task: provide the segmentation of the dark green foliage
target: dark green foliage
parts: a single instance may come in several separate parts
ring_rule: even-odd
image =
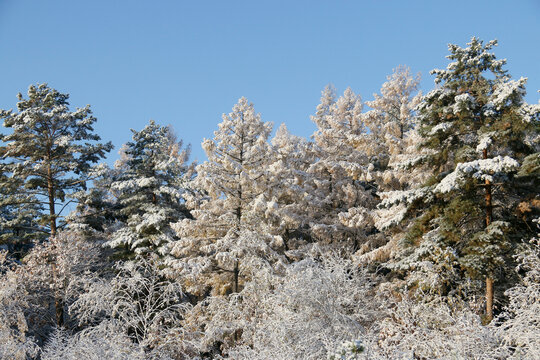
[[[434,171],[434,175],[426,185],[433,187],[434,199],[431,203],[420,205],[416,210],[424,212],[410,229],[406,237],[408,245],[419,246],[427,237],[442,247],[450,249],[458,259],[460,272],[470,278],[481,279],[486,276],[504,276],[513,269],[512,255],[516,245],[523,238],[529,238],[535,234],[525,230],[528,225],[531,229],[530,216],[518,223],[516,213],[519,203],[537,196],[537,190],[530,186],[537,183],[538,177],[533,175],[538,164],[537,156],[533,155],[538,147],[538,108],[524,103],[525,79],[513,81],[503,68],[506,60],[498,60],[490,51],[497,41],[485,44],[474,37],[465,49],[455,45],[449,45],[451,62],[446,69],[432,71],[436,76],[435,82],[442,85],[427,94],[419,108],[419,126],[423,139],[421,147],[430,151],[427,161]],[[441,261],[431,255],[425,254],[416,260]]]

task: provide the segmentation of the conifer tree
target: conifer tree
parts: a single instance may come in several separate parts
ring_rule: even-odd
[[[252,232],[260,227],[261,221],[254,209],[256,200],[266,190],[265,181],[270,149],[267,139],[272,129],[272,124],[262,122],[260,115],[255,113],[254,106],[242,97],[228,115],[224,114],[213,139],[205,139],[202,145],[209,159],[196,167],[197,175],[192,187],[198,190],[198,194],[189,201],[194,219],[185,219],[176,225],[176,229],[181,239],[174,244],[171,252],[179,260],[171,264],[186,283],[189,292],[201,295],[210,290],[219,293],[230,291],[238,293],[240,284],[240,272],[246,272],[250,262],[246,259],[270,254],[269,237]]]
[[[415,128],[416,122],[414,109],[421,100],[421,95],[418,91],[420,75],[413,77],[408,67],[398,66],[382,86],[379,94],[374,94],[374,100],[365,102],[372,109],[363,114],[363,121],[369,129],[369,133],[366,138],[368,144],[363,148],[370,158],[370,163],[374,165],[371,174],[375,179],[378,191],[403,190],[416,180],[411,177],[410,171],[403,171],[406,166],[405,162],[409,162],[419,153],[410,148],[415,139]]]
[[[484,45],[479,39],[473,38],[465,49],[453,44],[449,45],[451,63],[443,70],[433,70],[435,81],[440,86],[426,95],[419,107],[420,132],[423,137],[422,146],[432,152],[426,160],[436,174],[426,185],[426,189],[433,195],[424,197],[424,213],[409,232],[407,240],[417,243],[423,239],[432,245],[415,254],[436,262],[448,262],[443,266],[453,272],[457,267],[474,279],[485,279],[486,320],[493,318],[494,284],[501,281],[511,268],[509,262],[515,245],[526,226],[516,227],[515,211],[520,199],[531,194],[516,193],[514,177],[525,157],[535,151],[538,139],[538,122],[523,114],[530,107],[524,103],[525,86],[526,79],[512,80],[503,67],[505,60],[498,60],[490,51],[498,42],[491,41]],[[536,133],[530,142],[527,134]],[[435,248],[441,249],[437,256]]]
[[[0,136],[0,140],[5,143],[0,152],[6,161],[4,165],[4,171],[21,183],[24,194],[34,196],[26,198],[32,203],[36,197],[47,211],[39,216],[40,224],[46,228],[51,237],[56,236],[61,220],[61,214],[75,192],[86,188],[86,182],[91,179],[92,165],[104,157],[106,152],[112,149],[112,143],[103,144],[99,143],[100,137],[94,133],[93,125],[97,119],[91,115],[90,105],[70,112],[68,100],[69,95],[60,93],[44,84],[38,84],[29,86],[26,100],[21,93],[17,105],[18,113],[8,110],[0,110],[0,118],[4,119],[4,126],[13,131]],[[57,323],[60,327],[63,322],[63,304],[57,299],[56,306]],[[52,258],[53,274],[56,274],[54,260]]]
[[[370,215],[368,209],[374,206],[374,201],[370,179],[366,177],[369,167],[369,159],[365,150],[360,144],[366,144],[366,137],[367,129],[363,121],[361,113],[363,106],[360,96],[356,95],[349,87],[337,101],[332,87],[327,87],[323,92],[316,114],[312,118],[318,129],[313,135],[317,160],[309,168],[308,200],[312,205],[309,209],[312,218],[311,231],[315,238],[323,242],[348,241],[352,243],[354,247],[358,247],[365,237],[373,228],[373,220]]]
[[[99,171],[100,176],[92,181],[92,187],[77,194],[77,207],[66,218],[70,229],[75,229],[85,236],[95,236],[100,237],[109,235],[116,230],[117,222],[124,219],[120,213],[120,207],[116,193],[112,191],[111,186],[114,181],[118,178],[120,171],[105,164],[101,164]]]
[[[359,253],[361,261],[387,261],[396,248],[397,243],[407,225],[402,221],[407,212],[407,206],[401,202],[394,203],[394,199],[404,196],[421,185],[429,174],[424,167],[416,166],[423,158],[422,152],[417,148],[420,138],[416,124],[415,108],[421,99],[421,95],[418,91],[420,75],[412,76],[409,67],[400,66],[393,71],[382,86],[379,94],[374,94],[374,100],[365,102],[372,109],[363,114],[363,120],[369,129],[363,148],[370,158],[371,170],[369,174],[376,186],[378,199],[377,208],[372,210],[376,228],[380,231],[379,236],[374,236],[364,250]]]
[[[101,138],[93,132],[93,125],[96,120],[91,114],[90,105],[70,112],[68,100],[69,95],[60,93],[44,84],[37,84],[29,87],[27,100],[22,94],[18,95],[19,101],[17,105],[19,112],[0,110],[0,118],[4,118],[4,127],[12,129],[11,133],[2,135],[1,140],[6,144],[2,149],[2,155],[6,159],[5,170],[22,182],[28,194],[33,194],[47,207],[48,213],[41,216],[42,224],[47,227],[51,236],[56,236],[59,218],[66,200],[75,192],[85,188],[91,172],[92,165],[104,157],[106,152],[112,149],[112,143],[102,144],[97,142]]]
[[[184,197],[187,184],[192,174],[193,166],[187,164],[190,152],[190,147],[182,149],[182,141],[178,141],[171,127],[162,127],[152,121],[140,131],[133,130],[133,140],[125,144],[121,151],[122,157],[116,164],[116,176],[110,185],[111,191],[116,198],[116,218],[122,222],[123,226],[112,234],[112,238],[106,245],[115,248],[123,249],[125,256],[140,254],[156,251],[163,256],[167,253],[166,246],[170,243],[178,239],[169,225],[189,216],[184,203]]]
[[[307,195],[310,188],[308,168],[315,162],[316,156],[312,143],[303,138],[290,134],[286,127],[283,123],[278,129],[275,136],[272,140],[271,163],[268,168],[267,189],[263,194],[268,206],[261,206],[262,217],[268,226],[268,231],[282,238],[284,251],[291,255],[312,240],[309,229],[311,221],[308,210],[311,206]]]

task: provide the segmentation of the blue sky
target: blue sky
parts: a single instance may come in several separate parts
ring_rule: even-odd
[[[205,159],[200,143],[204,137],[212,137],[223,113],[228,113],[240,96],[247,96],[265,121],[273,121],[276,127],[284,121],[292,133],[308,137],[316,129],[309,119],[319,101],[321,89],[332,82],[340,93],[349,86],[366,100],[371,100],[393,68],[401,64],[409,65],[413,72],[422,72],[422,91],[427,92],[434,86],[429,70],[446,66],[447,43],[465,45],[474,34],[484,40],[498,39],[497,57],[508,59],[508,68],[513,77],[529,77],[527,102],[538,103],[540,83],[540,0],[444,1],[355,1],[351,0],[319,1],[233,1],[148,1],[0,0],[0,109],[16,108],[16,93],[25,91],[31,83],[45,82],[62,92],[70,93],[72,107],[90,104],[98,121],[96,128],[103,140],[112,141],[116,147],[108,160],[115,161],[119,147],[131,137],[130,127],[140,131],[152,118],[162,125],[172,124],[180,138],[193,145],[193,158]]]

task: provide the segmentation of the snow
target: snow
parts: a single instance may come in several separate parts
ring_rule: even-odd
[[[434,135],[438,133],[439,132],[444,132],[452,127],[452,123],[450,122],[443,122],[438,124],[431,129],[429,133],[430,135]]]
[[[442,193],[447,193],[458,189],[463,182],[468,178],[474,178],[480,180],[487,180],[493,182],[494,178],[503,176],[509,173],[517,171],[519,164],[516,160],[508,156],[498,156],[494,158],[478,160],[458,164],[455,170],[443,178],[443,179],[434,189],[435,192]]]
[[[488,149],[489,147],[493,142],[493,138],[492,137],[497,134],[494,132],[490,132],[481,135],[480,138],[479,142],[476,148],[476,151],[481,152]]]
[[[465,94],[456,95],[454,99],[454,104],[452,108],[454,114],[457,114],[465,110],[470,110],[471,107],[475,105],[476,102],[474,97],[467,93],[463,93]]]
[[[91,167],[85,179],[96,179],[90,192],[80,188],[75,194],[83,209],[73,213],[56,236],[35,243],[20,261],[11,249],[13,217],[24,198],[0,196],[0,242],[10,246],[0,245],[0,359],[198,359],[205,358],[249,360],[284,359],[499,359],[540,358],[540,246],[534,228],[540,221],[535,215],[539,199],[521,173],[533,172],[537,155],[540,106],[523,103],[525,78],[511,82],[490,50],[497,42],[483,43],[474,37],[466,49],[451,44],[448,69],[434,71],[439,87],[422,97],[417,93],[419,81],[406,67],[397,68],[372,101],[365,102],[349,88],[339,97],[331,86],[324,89],[313,119],[317,128],[311,140],[290,134],[283,124],[270,142],[272,123],[264,122],[246,98],[240,98],[211,137],[202,143],[209,159],[198,166],[187,164],[189,152],[170,130],[152,121],[125,145],[114,170],[103,165]],[[86,115],[87,107],[67,115],[62,104],[46,110],[25,110],[16,116],[0,111],[20,128],[35,126],[36,115],[91,125],[93,120],[72,118]],[[488,324],[484,314],[485,276],[495,269],[497,274],[506,274],[504,299],[499,278],[495,284],[498,317]],[[23,189],[10,183],[29,168],[36,173],[46,173],[45,164],[19,160],[7,173],[0,172],[1,190]],[[466,85],[476,73],[468,70],[492,73],[485,84],[496,87],[475,99]],[[484,199],[486,180],[493,184],[493,220],[485,226]],[[72,222],[95,215],[101,231]],[[65,312],[63,326],[56,326],[55,307],[59,303]],[[73,139],[61,134],[53,140],[58,147],[68,146]],[[23,143],[1,152],[9,159],[28,144]],[[531,149],[512,147],[517,137]],[[512,189],[510,180],[528,184]],[[76,169],[71,162],[64,171]]]
[[[512,80],[500,83],[496,87],[491,97],[490,103],[498,110],[501,110],[512,98],[516,96],[521,97],[525,96],[525,85],[527,78],[522,77],[518,80]]]

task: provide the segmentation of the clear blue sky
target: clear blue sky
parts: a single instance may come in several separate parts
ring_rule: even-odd
[[[283,122],[297,135],[310,136],[315,128],[309,119],[319,101],[320,93],[326,84],[333,83],[340,93],[348,86],[369,101],[395,66],[404,64],[423,75],[422,88],[425,93],[434,86],[429,70],[446,66],[447,43],[465,45],[474,34],[484,40],[498,38],[500,45],[495,51],[499,58],[507,58],[512,77],[529,77],[527,101],[537,103],[540,86],[540,0],[442,1],[367,0],[285,1],[234,0],[198,1],[154,1],[0,0],[0,109],[16,108],[16,93],[26,91],[29,84],[42,82],[71,95],[71,106],[91,105],[98,122],[96,130],[104,140],[113,141],[116,148],[109,158],[116,159],[119,146],[130,139],[130,127],[139,130],[152,118],[162,125],[172,124],[179,136],[193,145],[193,158],[205,159],[200,143],[204,137],[212,137],[223,113],[228,113],[240,96],[247,96],[265,121],[273,121],[276,127]]]

